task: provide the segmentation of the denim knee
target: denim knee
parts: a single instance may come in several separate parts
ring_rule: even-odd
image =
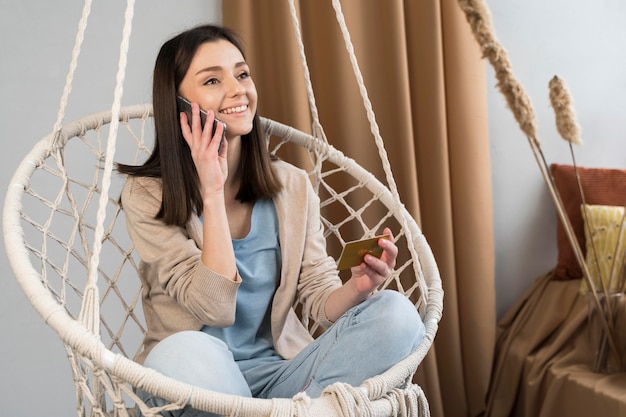
[[[144,366],[154,369],[170,377],[202,388],[236,395],[251,396],[249,389],[227,345],[222,341],[201,331],[184,331],[169,336],[158,343],[148,355],[145,361]]]
[[[222,341],[201,331],[183,331],[169,336],[158,343],[148,355],[143,366],[154,369],[165,375],[177,380],[205,389],[230,394],[250,397],[251,393],[247,384],[226,344]],[[216,414],[200,411],[187,406],[181,410],[161,412],[163,416],[174,417],[217,417]],[[164,400],[142,390],[138,390],[139,397],[150,407],[160,407],[168,403]]]
[[[425,327],[420,316],[412,302],[405,295],[393,290],[383,290],[372,296],[368,301],[376,318],[380,321],[381,325],[377,327],[380,337],[389,338],[386,340],[408,340],[414,349],[421,342],[425,335]]]

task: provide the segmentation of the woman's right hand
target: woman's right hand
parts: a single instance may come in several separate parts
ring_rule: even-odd
[[[224,140],[220,155],[218,152],[219,145],[224,131],[223,123],[219,123],[212,137],[212,128],[215,116],[213,111],[208,111],[205,125],[203,130],[201,127],[201,122],[198,103],[192,103],[192,121],[190,126],[187,116],[184,112],[180,112],[180,121],[182,133],[185,140],[190,148],[192,157],[198,173],[201,184],[203,196],[209,195],[215,193],[222,193],[225,181],[228,174],[227,160],[226,159],[228,144],[228,140]]]

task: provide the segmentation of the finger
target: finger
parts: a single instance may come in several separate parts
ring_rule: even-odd
[[[393,241],[395,240],[393,233],[389,227],[385,227],[382,233],[390,236],[390,240]]]
[[[192,128],[192,132],[198,132],[202,133],[203,131],[201,123],[200,108],[198,104],[194,102],[192,104],[192,122],[191,124]]]
[[[210,146],[212,139],[212,128],[214,117],[214,113],[210,111],[203,113],[197,103],[192,103],[192,123],[193,141],[197,155],[202,155],[209,152]],[[204,116],[204,122],[201,120]]]
[[[180,112],[179,116],[180,120],[180,124],[183,137],[189,146],[191,147],[192,143],[192,135],[191,128],[189,122],[189,121],[185,112]]]
[[[379,285],[386,280],[386,278],[390,276],[389,270],[385,263],[381,262],[377,258],[373,258],[378,262],[377,264],[373,262],[370,264],[366,261],[362,263],[361,268],[361,274],[356,276],[366,277],[375,287]]]
[[[191,119],[190,121],[187,113],[181,112],[179,117],[180,119],[181,129],[184,138],[192,151],[200,145],[201,145],[201,136],[202,132],[201,125],[201,120],[199,111],[199,107],[196,103],[192,103],[192,108]],[[195,132],[200,132],[199,134],[195,134]]]
[[[223,142],[220,138],[220,143],[222,143],[221,153],[218,154],[221,156],[227,155],[228,145],[228,141],[224,136]],[[219,146],[218,144],[218,148],[219,150]]]
[[[202,134],[203,138],[206,134],[210,139],[212,137],[214,120],[215,119],[215,115],[213,111],[210,110],[206,112],[206,114],[205,123],[202,130]]]
[[[217,146],[217,151],[218,155],[225,155],[225,151],[227,143],[225,136],[225,131],[226,127],[224,122],[218,121],[213,140],[215,143],[216,148]]]
[[[394,260],[397,256],[399,251],[397,245],[390,239],[380,239],[379,246],[383,249],[383,253],[381,257],[382,258],[390,260]]]
[[[388,268],[387,264],[380,259],[375,256],[367,254],[363,259],[362,263],[357,267],[360,268],[359,275],[366,275],[369,279],[377,281],[379,278],[379,276],[386,276],[386,272],[385,272]]]
[[[222,139],[225,127],[223,122],[216,118],[214,111],[208,111],[207,114],[206,124],[203,133],[203,137],[208,134],[209,138],[208,146],[211,146],[217,150],[219,149],[219,145]]]
[[[397,246],[394,242],[394,238],[393,234],[389,228],[385,228],[383,232],[391,237],[388,239],[380,239],[379,246],[383,249],[383,253],[381,257],[389,266],[391,268],[395,267],[395,261],[397,257],[399,251]]]

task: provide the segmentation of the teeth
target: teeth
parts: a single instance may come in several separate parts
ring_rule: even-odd
[[[247,109],[247,105],[241,105],[243,106],[239,106],[222,110],[221,113],[228,114],[237,113],[245,111]]]

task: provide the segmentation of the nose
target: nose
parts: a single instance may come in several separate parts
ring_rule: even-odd
[[[229,77],[225,83],[226,85],[226,90],[228,95],[231,96],[236,96],[244,94],[246,92],[245,88],[237,78],[233,77]]]

